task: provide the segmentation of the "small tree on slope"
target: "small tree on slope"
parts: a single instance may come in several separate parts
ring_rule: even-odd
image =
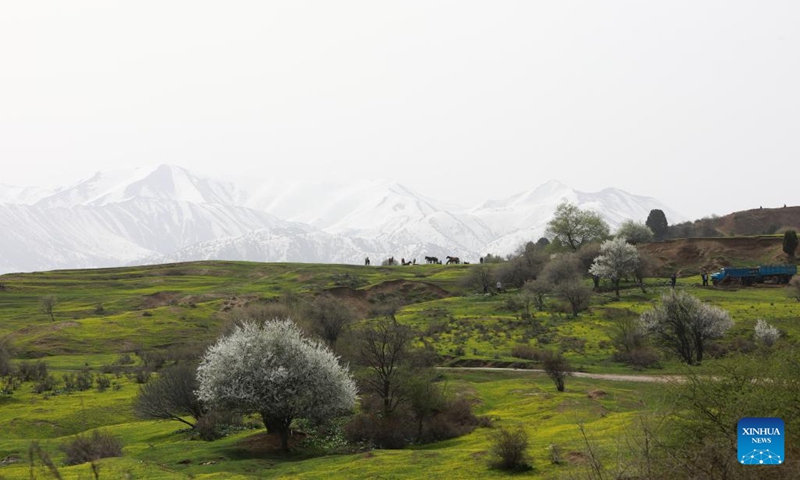
[[[210,404],[260,414],[269,433],[279,433],[283,451],[288,451],[289,426],[296,417],[322,422],[353,409],[356,399],[356,386],[347,369],[338,363],[338,358],[321,343],[305,338],[295,324],[289,320],[274,320],[258,325],[247,321],[207,350],[198,368],[199,398]]]

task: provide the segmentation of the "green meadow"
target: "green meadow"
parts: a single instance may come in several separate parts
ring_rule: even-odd
[[[22,383],[13,392],[0,395],[0,478],[54,478],[39,454],[29,455],[35,441],[63,478],[95,478],[90,464],[65,466],[60,445],[77,435],[99,430],[117,435],[124,443],[123,457],[99,460],[95,466],[99,478],[493,478],[507,475],[489,467],[490,428],[480,428],[460,438],[398,450],[355,451],[345,448],[322,448],[302,432],[292,454],[284,457],[271,448],[263,429],[241,429],[213,442],[198,440],[176,422],[139,420],[133,415],[132,402],[140,386],[131,372],[143,362],[140,352],[174,351],[206,344],[217,337],[229,311],[248,303],[309,296],[328,291],[367,299],[368,304],[400,299],[397,321],[415,327],[418,345],[428,345],[439,354],[442,366],[506,366],[539,368],[537,362],[513,356],[515,346],[562,350],[576,370],[594,373],[662,375],[686,372],[678,360],[665,355],[656,369],[636,370],[613,360],[612,331],[619,318],[635,318],[670,290],[664,279],[651,279],[646,293],[628,284],[618,300],[611,291],[594,294],[589,310],[576,317],[564,312],[557,299],[549,299],[549,309],[525,320],[513,290],[499,295],[474,294],[462,281],[472,266],[423,265],[386,267],[232,262],[202,262],[172,265],[0,275],[0,334],[13,344],[15,362],[44,360],[54,378],[86,370],[108,379],[108,388],[66,393],[60,390],[34,394],[33,382]],[[626,444],[637,439],[638,425],[652,413],[669,408],[669,384],[568,378],[566,392],[559,393],[545,374],[522,371],[447,370],[442,372],[450,390],[472,400],[476,414],[488,417],[495,426],[522,426],[530,437],[529,453],[534,469],[519,475],[536,478],[584,478],[591,467],[586,448],[608,464],[622,465],[631,460]],[[752,348],[753,325],[763,318],[780,329],[786,342],[794,343],[799,334],[800,304],[786,288],[776,286],[730,289],[700,287],[700,276],[681,278],[677,287],[730,311],[736,325],[713,351],[720,355]],[[39,309],[40,298],[55,295],[54,321]],[[552,463],[553,448],[560,452],[561,463]],[[702,372],[714,359],[695,369]]]

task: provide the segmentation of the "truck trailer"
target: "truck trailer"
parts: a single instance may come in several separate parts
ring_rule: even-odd
[[[765,283],[788,284],[791,279],[797,272],[797,266],[792,264],[785,265],[772,265],[753,267],[736,268],[726,267],[719,271],[712,274],[711,279],[713,285],[739,284],[749,286],[755,283]]]

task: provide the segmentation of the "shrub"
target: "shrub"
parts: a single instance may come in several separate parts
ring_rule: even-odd
[[[75,465],[109,457],[118,457],[122,456],[122,443],[119,439],[108,433],[95,431],[90,435],[78,435],[72,440],[61,445],[60,448],[66,455],[65,463],[69,465]]]
[[[125,354],[121,354],[115,362],[116,365],[130,365],[135,363],[135,360],[131,357],[129,353],[123,353]]]
[[[0,340],[0,376],[12,375],[14,371],[13,364],[11,363],[11,359],[13,351],[13,347],[8,337],[2,337]]]
[[[559,464],[563,463],[561,448],[558,444],[551,444],[548,448],[549,457],[552,464]]]
[[[228,411],[212,411],[197,419],[194,428],[197,434],[202,440],[211,441],[222,438],[231,431],[242,428],[241,416]]]
[[[111,382],[110,378],[104,375],[101,375],[96,378],[97,391],[99,392],[103,392],[108,389],[108,388],[111,384]]]
[[[536,348],[526,344],[518,344],[513,347],[511,354],[513,357],[536,361],[540,361],[542,357],[543,350]]]
[[[637,369],[650,368],[660,368],[660,357],[657,351],[647,348],[642,347],[626,352],[616,352],[613,356],[613,360],[625,363]]]
[[[73,374],[64,374],[62,377],[63,382],[65,391],[70,392],[77,390],[75,375]]]
[[[428,443],[435,442],[457,437],[468,434],[481,424],[481,420],[472,413],[472,405],[466,398],[457,398],[447,402],[440,413],[430,418],[426,424],[422,434],[419,439],[419,443]]]
[[[46,392],[53,391],[58,384],[58,380],[51,375],[49,375],[40,379],[34,384],[33,388],[33,392],[39,394]]]
[[[151,371],[145,367],[141,367],[136,369],[134,373],[134,377],[137,384],[146,384],[149,380],[151,375]]]
[[[379,410],[356,414],[344,427],[344,434],[348,442],[356,444],[360,443],[384,449],[401,449],[407,446],[414,437],[415,430],[411,416],[406,411],[396,410],[392,416],[386,417],[377,413]]]
[[[30,362],[24,361],[18,365],[17,374],[22,382],[30,381],[39,381],[48,376],[48,371],[46,363],[43,361]]]
[[[527,456],[525,452],[528,446],[528,436],[524,429],[518,427],[513,430],[501,428],[494,431],[491,436],[491,452],[494,458],[492,466],[499,469],[514,471],[523,471],[532,469],[532,467],[528,462]]]

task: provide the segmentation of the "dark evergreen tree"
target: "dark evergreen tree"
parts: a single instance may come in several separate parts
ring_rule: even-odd
[[[654,209],[649,212],[648,218],[645,223],[653,232],[655,239],[659,241],[666,239],[668,232],[668,223],[665,215],[663,211],[659,209]]]
[[[797,234],[795,230],[787,230],[784,235],[783,242],[783,251],[789,256],[789,261],[793,261],[795,257],[795,253],[797,249],[798,245],[798,239]]]
[[[541,237],[541,238],[537,240],[536,245],[537,246],[541,248],[547,247],[550,243],[550,240],[545,237]]]

